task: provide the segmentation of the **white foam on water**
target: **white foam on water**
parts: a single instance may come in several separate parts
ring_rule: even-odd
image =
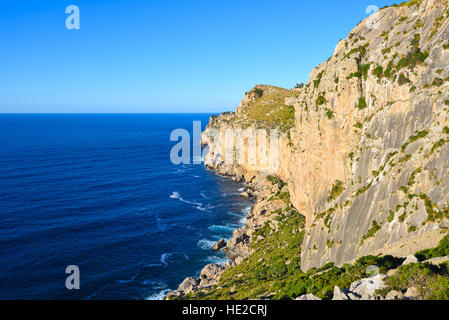
[[[165,253],[161,255],[160,261],[162,265],[167,266],[168,266],[168,264],[167,259],[172,255],[169,253]]]
[[[204,250],[210,250],[216,242],[217,241],[214,241],[206,239],[202,239],[198,241],[197,246]]]
[[[147,285],[150,286],[153,291],[159,291],[145,298],[145,300],[163,300],[167,293],[174,290],[169,289],[167,283],[157,280],[146,280],[142,282],[143,285]]]
[[[208,256],[206,260],[204,260],[208,263],[212,263],[220,265],[224,265],[228,260],[228,258],[227,257],[223,257],[217,256],[213,255],[215,256]]]
[[[160,301],[164,300],[164,298],[168,292],[169,292],[174,290],[168,289],[164,289],[159,292],[155,294],[149,296],[144,300],[153,301]]]
[[[213,232],[224,233],[228,233],[233,231],[239,226],[231,225],[213,225],[208,228],[208,229]]]
[[[206,205],[202,204],[204,203],[189,201],[182,198],[179,192],[175,191],[169,196],[172,199],[176,199],[182,202],[189,204],[193,206],[197,209],[201,211],[207,211],[215,207],[214,206],[208,205]],[[205,206],[207,207],[204,207]]]
[[[250,212],[252,206],[249,206],[241,210],[242,213],[246,215],[248,215]]]

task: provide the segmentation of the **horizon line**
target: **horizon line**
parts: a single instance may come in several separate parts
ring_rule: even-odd
[[[51,112],[33,112],[28,113],[26,112],[20,113],[8,112],[0,112],[0,115],[163,115],[196,114],[220,114],[228,111],[223,111],[221,112],[69,112],[65,113]]]

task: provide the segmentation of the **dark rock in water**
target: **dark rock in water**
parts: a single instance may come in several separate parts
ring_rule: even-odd
[[[226,241],[223,239],[219,240],[217,243],[216,242],[212,248],[214,251],[218,251],[225,247],[226,247]]]

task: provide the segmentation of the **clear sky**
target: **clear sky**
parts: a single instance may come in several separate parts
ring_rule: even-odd
[[[365,9],[370,5],[381,7],[400,1],[374,0],[317,0],[313,1],[297,0],[109,0],[0,0],[0,113],[46,113],[185,112],[221,112],[235,109],[245,92],[257,84],[269,84],[289,88],[300,82],[307,82],[310,70],[331,56],[338,41],[346,36],[367,15]],[[80,30],[67,30],[65,8],[73,4],[80,8]]]

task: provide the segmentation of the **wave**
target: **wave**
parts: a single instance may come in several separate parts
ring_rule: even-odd
[[[247,215],[249,214],[252,207],[253,206],[249,206],[241,210],[242,213],[246,215]]]
[[[151,295],[146,297],[145,300],[163,300],[166,294],[171,291],[173,291],[168,288],[168,285],[164,282],[162,281],[146,280],[141,283],[144,285],[149,285],[153,288],[151,289],[157,291],[157,292]]]
[[[237,217],[242,217],[242,214],[238,214],[233,212],[227,212],[229,215]]]
[[[167,262],[168,258],[172,255],[169,253],[165,253],[161,255],[160,261],[163,266],[168,266],[168,260]]]
[[[144,300],[153,301],[160,301],[164,300],[164,298],[168,292],[173,291],[170,289],[164,289],[157,293],[149,296]]]
[[[208,228],[208,229],[213,232],[224,233],[228,233],[233,231],[240,226],[234,225],[213,225]]]
[[[204,260],[208,263],[212,263],[220,265],[222,265],[226,264],[227,261],[228,263],[228,258],[225,256],[220,256],[212,255],[214,256],[209,256]]]
[[[126,280],[118,280],[118,283],[121,284],[128,284],[134,281],[136,277],[136,275],[134,275],[130,278],[132,279]]]
[[[193,206],[197,209],[201,211],[208,211],[213,208],[214,208],[214,206],[208,205],[204,205],[203,203],[191,201],[186,200],[182,198],[179,192],[175,191],[169,197],[172,199],[176,199],[180,201],[188,204]]]
[[[198,241],[197,246],[204,250],[208,250],[212,249],[213,245],[217,242],[215,241],[214,241],[206,239],[202,239]]]

